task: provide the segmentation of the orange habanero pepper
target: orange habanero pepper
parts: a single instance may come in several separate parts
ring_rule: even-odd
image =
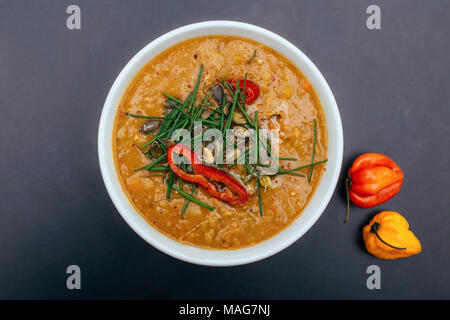
[[[409,228],[409,224],[403,216],[397,212],[388,211],[384,211],[377,214],[363,229],[363,238],[367,251],[376,257],[383,259],[395,259],[407,257],[420,253],[422,249],[420,241],[417,238]]]
[[[348,172],[348,177],[346,180],[347,204],[347,212],[345,222],[348,222],[350,200],[356,205],[362,208],[369,208],[383,203],[389,200],[399,192],[403,182],[403,173],[399,166],[391,159],[383,154],[373,153],[366,153],[358,157],[353,163]]]

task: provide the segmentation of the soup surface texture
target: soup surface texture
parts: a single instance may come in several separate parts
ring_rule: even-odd
[[[123,187],[134,207],[155,228],[178,242],[210,249],[236,249],[251,246],[274,236],[285,228],[300,215],[317,188],[326,166],[328,140],[324,113],[313,87],[301,72],[288,60],[273,49],[251,40],[238,37],[217,35],[191,39],[175,45],[155,57],[140,71],[124,93],[116,116],[113,141],[117,171]],[[241,205],[234,205],[216,198],[203,188],[183,180],[171,173],[165,157],[150,151],[158,131],[144,133],[143,126],[150,119],[141,117],[160,117],[157,121],[163,122],[170,111],[164,93],[182,102],[189,101],[189,94],[197,88],[195,107],[200,107],[210,92],[211,99],[201,110],[201,119],[210,116],[204,125],[227,126],[227,115],[221,111],[214,114],[214,110],[222,110],[211,94],[212,86],[221,84],[227,99],[233,101],[233,93],[224,88],[224,79],[231,86],[230,79],[239,79],[255,83],[259,88],[258,98],[245,106],[248,117],[255,123],[255,112],[259,129],[276,130],[279,134],[279,158],[271,160],[281,169],[276,174],[258,176],[253,165],[248,171],[244,164],[224,165],[218,169],[243,182],[250,199]],[[188,199],[175,188],[211,207],[207,208]],[[141,169],[159,158],[159,162],[150,168]],[[239,98],[235,104],[235,112],[239,112],[238,104]],[[234,120],[230,122],[230,128],[237,126]],[[249,120],[240,127],[249,128]],[[178,120],[182,121],[185,115],[179,113]],[[172,144],[168,139],[162,141],[167,144]],[[198,78],[200,67],[203,73]],[[168,191],[170,183],[174,186]],[[303,168],[288,172],[299,167]]]

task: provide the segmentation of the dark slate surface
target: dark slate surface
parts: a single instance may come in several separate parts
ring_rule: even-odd
[[[449,59],[450,1],[331,1],[320,0],[298,1],[106,1],[26,1],[0,0],[0,7],[0,178],[0,298],[271,298],[283,299],[324,298],[390,299],[395,298],[450,298],[450,212],[449,135],[450,68]],[[149,246],[130,229],[113,207],[100,176],[96,142],[99,117],[107,92],[121,69],[136,52],[158,36],[184,24],[215,19],[224,19],[248,22],[269,29],[291,41],[306,53],[323,73],[334,93],[342,115],[345,140],[344,171],[357,154],[370,151],[386,153],[401,165],[406,175],[404,187],[394,199],[384,205],[368,210],[353,208],[350,223],[342,224],[345,207],[341,184],[322,217],[302,239],[278,255],[250,265],[226,268],[214,268],[191,265],[174,259]],[[390,262],[376,259],[364,251],[360,233],[361,227],[377,212],[383,209],[397,210],[406,216],[423,245],[422,255]],[[82,9],[82,31],[68,31],[65,25],[67,5],[77,3]],[[366,28],[366,9],[369,4],[378,4],[382,11],[382,30],[372,32]],[[65,268],[75,263],[82,268],[82,290],[67,291]],[[381,290],[368,290],[366,268],[373,263],[381,267]]]

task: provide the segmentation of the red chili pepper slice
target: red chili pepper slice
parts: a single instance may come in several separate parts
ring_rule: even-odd
[[[249,80],[241,79],[231,79],[233,80],[229,80],[229,82],[235,89],[238,81],[239,81],[239,88],[244,91],[245,103],[249,104],[255,101],[258,97],[260,92],[259,91],[259,86],[255,83]],[[245,83],[245,90],[244,87],[244,81]]]
[[[168,148],[167,153],[168,162],[170,167],[175,174],[184,180],[198,184],[215,198],[229,203],[233,205],[241,205],[249,200],[249,195],[245,187],[237,180],[225,173],[216,169],[202,165],[200,160],[196,156],[193,151],[186,146],[181,144],[176,144]],[[174,160],[174,155],[183,156],[188,159],[193,168],[193,174],[188,173],[177,166]],[[222,183],[227,187],[224,191],[220,192],[214,182],[218,182]]]

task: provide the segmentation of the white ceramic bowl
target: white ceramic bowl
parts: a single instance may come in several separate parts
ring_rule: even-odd
[[[239,265],[254,262],[271,256],[286,248],[301,237],[318,219],[326,207],[334,191],[340,173],[343,150],[343,138],[341,121],[339,111],[333,95],[327,83],[321,73],[305,54],[285,39],[265,29],[244,23],[229,21],[207,21],[188,25],[169,32],[153,41],[136,54],[122,70],[110,90],[103,108],[100,121],[98,139],[98,150],[100,166],[104,182],[111,198],[116,208],[131,228],[152,246],[176,258],[192,263],[213,266],[228,266]],[[115,168],[112,144],[114,120],[117,108],[124,92],[137,73],[156,55],[179,42],[196,37],[215,34],[240,36],[257,41],[274,49],[286,57],[296,65],[310,81],[317,93],[325,113],[328,131],[328,156],[327,169],[313,197],[301,216],[294,221],[291,225],[271,239],[250,247],[236,250],[209,250],[181,244],[167,237],[148,224],[130,203],[120,184],[118,175]]]

